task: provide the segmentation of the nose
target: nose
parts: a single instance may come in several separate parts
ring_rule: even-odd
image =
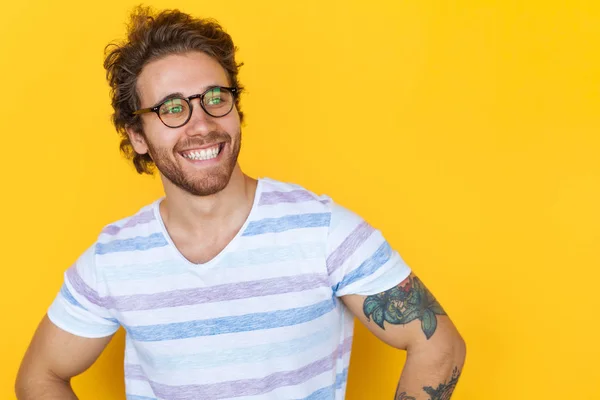
[[[196,136],[198,135],[203,136],[215,130],[216,122],[213,117],[212,117],[206,113],[199,103],[200,99],[193,99],[191,102],[192,109],[192,113],[189,121],[185,126],[185,133],[189,136]]]

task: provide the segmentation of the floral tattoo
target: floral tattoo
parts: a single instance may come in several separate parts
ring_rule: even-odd
[[[437,319],[436,315],[446,315],[446,313],[437,301],[418,278],[411,276],[398,285],[386,291],[375,295],[367,296],[363,306],[363,312],[370,321],[371,319],[384,330],[384,321],[394,325],[405,324],[417,319],[421,321],[421,327],[427,339],[430,339],[437,327]]]

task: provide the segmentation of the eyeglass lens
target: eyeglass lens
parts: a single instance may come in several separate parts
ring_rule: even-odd
[[[216,117],[221,117],[227,114],[232,110],[234,102],[234,96],[230,91],[220,87],[216,87],[205,92],[201,99],[201,105],[205,112],[211,116]],[[162,122],[169,127],[179,127],[186,123],[190,117],[191,113],[191,108],[187,99],[181,98],[174,98],[166,101],[160,106],[158,114]]]

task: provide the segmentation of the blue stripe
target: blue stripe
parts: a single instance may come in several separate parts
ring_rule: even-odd
[[[335,389],[334,385],[332,385],[327,387],[319,389],[308,396],[297,400],[333,400],[335,397]]]
[[[239,347],[200,352],[192,354],[188,353],[183,355],[163,354],[154,354],[150,357],[144,357],[144,352],[138,355],[142,362],[160,371],[169,371],[185,369],[202,369],[215,368],[230,365],[264,362],[272,359],[296,355],[309,351],[331,339],[331,331],[329,326],[310,335],[282,342],[265,344],[247,347]]]
[[[349,285],[365,277],[370,275],[386,263],[391,258],[392,250],[387,241],[379,247],[371,257],[366,260],[357,268],[351,272],[334,288],[334,293]]]
[[[95,253],[99,255],[116,252],[122,252],[140,250],[147,250],[153,248],[166,246],[168,244],[162,233],[155,233],[146,237],[137,237],[119,240],[114,240],[107,243],[97,243],[96,246]]]
[[[334,309],[335,305],[333,298],[310,306],[270,312],[249,314],[230,317],[223,317],[205,320],[199,320],[167,324],[140,326],[127,326],[126,329],[133,340],[144,341],[159,341],[181,339],[202,336],[209,336],[222,334],[269,329],[300,324],[318,318]]]
[[[342,389],[347,382],[348,368],[346,368],[342,371],[343,372],[336,375],[336,381],[335,385],[336,389]]]
[[[215,267],[222,268],[240,268],[273,263],[281,263],[293,261],[304,261],[316,258],[323,258],[326,251],[325,242],[308,242],[306,243],[296,243],[285,246],[277,246],[240,251],[225,254]],[[156,278],[164,276],[171,276],[184,274],[190,272],[190,265],[184,261],[176,260],[171,260],[154,263],[142,264],[99,266],[98,281],[119,281]]]
[[[308,214],[290,215],[277,218],[267,218],[257,221],[250,222],[243,234],[243,236],[252,236],[267,233],[277,233],[294,229],[320,227],[325,227],[330,225],[331,213],[310,213]]]
[[[72,295],[65,283],[64,282],[60,289],[60,294],[71,304],[81,308],[87,311],[87,309],[76,300]]]
[[[150,397],[134,395],[126,394],[126,399],[129,400],[156,400],[156,398],[154,397]]]

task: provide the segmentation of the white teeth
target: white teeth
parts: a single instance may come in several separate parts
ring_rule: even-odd
[[[183,156],[186,158],[194,160],[208,160],[216,157],[219,153],[219,146],[215,146],[215,147],[208,149],[202,149],[198,151],[193,151],[186,154]]]

